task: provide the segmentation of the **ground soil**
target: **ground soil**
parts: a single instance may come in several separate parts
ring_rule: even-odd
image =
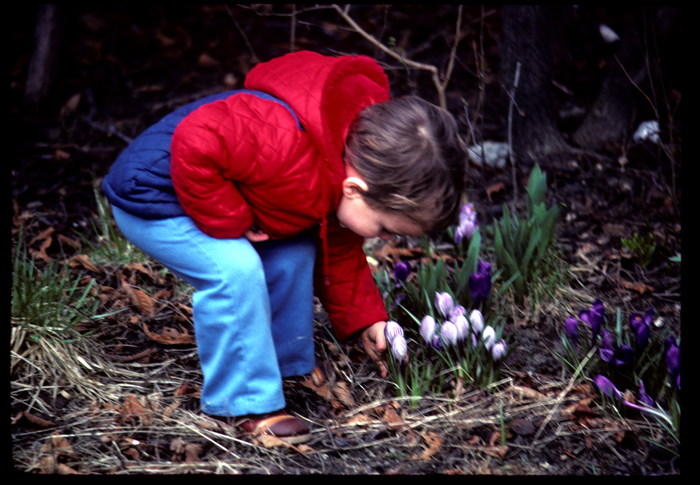
[[[124,412],[130,394],[82,400],[44,391],[36,395],[46,404],[38,412],[21,399],[11,398],[13,461],[16,470],[48,471],[36,463],[38,450],[55,432],[107,436],[94,420],[115,412],[141,445],[117,445],[117,438],[97,440],[88,453],[79,437],[72,440],[73,452],[59,462],[82,473],[183,473],[188,472],[370,474],[679,474],[681,458],[648,440],[671,446],[658,427],[638,416],[615,417],[596,407],[586,416],[561,411],[593,395],[574,382],[552,350],[561,350],[562,317],[598,297],[610,312],[643,312],[651,305],[675,335],[680,335],[680,264],[668,260],[680,253],[681,173],[680,110],[676,110],[672,161],[659,145],[623,143],[598,154],[575,154],[564,159],[538,161],[548,177],[548,203],[563,204],[558,233],[560,264],[568,269],[571,298],[511,308],[504,331],[515,336],[503,373],[507,382],[490,393],[476,389],[452,390],[451,398],[428,397],[417,409],[392,398],[391,387],[376,375],[355,342],[341,348],[334,344],[325,315],[319,306],[317,321],[317,357],[329,367],[335,383],[330,395],[302,378],[284,382],[290,411],[312,418],[317,431],[307,448],[287,448],[242,438],[227,442],[205,425],[192,432],[198,410],[197,389],[202,385],[195,348],[186,338],[173,345],[151,337],[177,327],[176,339],[194,333],[188,313],[190,294],[171,275],[158,279],[158,265],[100,268],[99,283],[105,287],[119,288],[119,274],[134,287],[148,287],[157,304],[147,316],[137,311],[122,313],[93,338],[106,365],[123,365],[127,374],[97,374],[106,386],[132,383],[141,406],[158,392],[127,372],[165,373],[179,385],[169,393],[159,390],[161,411],[172,405],[182,429],[155,418],[146,423],[146,410],[131,422]],[[290,16],[274,16],[272,8],[260,6],[258,12],[238,6],[129,7],[97,6],[88,8],[66,6],[58,75],[49,98],[33,111],[23,105],[23,89],[32,43],[34,11],[26,6],[12,26],[11,116],[13,221],[24,220],[25,240],[38,249],[45,229],[72,239],[96,240],[94,186],[131,139],[173,109],[206,94],[241,86],[246,73],[257,60],[266,60],[290,51]],[[474,139],[503,141],[507,132],[507,114],[497,77],[500,9],[469,7],[464,12],[464,36],[448,93],[448,107],[468,132],[461,99],[469,102]],[[387,42],[391,35],[410,58],[445,68],[457,7],[353,8],[362,26]],[[298,13],[294,47],[328,54],[363,53],[386,62],[394,96],[413,92],[435,103],[438,98],[428,74],[407,70],[352,32],[332,9]],[[475,203],[484,228],[500,215],[504,203],[521,207],[530,164],[522,163],[516,172],[469,165],[468,198]],[[592,48],[558,60],[555,70],[567,92],[555,90],[556,106],[574,103],[588,108],[602,82],[611,52]],[[652,231],[658,247],[643,270],[620,240]],[[55,236],[44,252],[52,259],[65,260],[77,252]],[[494,410],[504,406],[511,429],[503,449]],[[680,101],[680,83],[666,85],[672,104]],[[619,22],[624,13],[611,12],[609,22]],[[478,61],[488,68],[481,84]],[[28,416],[37,416],[55,425],[38,424]],[[518,395],[524,389],[537,392],[540,397]],[[93,466],[78,457],[81,453],[92,458]],[[556,399],[571,384],[564,399]],[[94,456],[104,454],[104,466]]]

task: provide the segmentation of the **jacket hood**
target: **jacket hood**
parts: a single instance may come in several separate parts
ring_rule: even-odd
[[[362,108],[389,99],[389,84],[387,76],[374,59],[364,56],[327,57],[311,51],[298,51],[257,65],[248,73],[245,83],[246,88],[264,91],[285,101],[297,115],[305,129],[324,158],[329,161],[329,168],[336,174],[341,171],[344,178],[342,154],[346,134],[351,123]]]

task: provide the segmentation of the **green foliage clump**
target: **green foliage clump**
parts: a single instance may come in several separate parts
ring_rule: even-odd
[[[649,264],[656,249],[656,242],[653,231],[649,230],[647,236],[642,236],[638,233],[635,233],[632,238],[628,239],[622,238],[621,240],[622,246],[630,251],[635,256],[637,264],[643,269]]]
[[[527,217],[521,221],[516,214],[510,215],[508,208],[504,205],[502,218],[494,224],[494,244],[497,267],[503,268],[504,278],[513,280],[516,301],[521,304],[536,271],[555,241],[555,231],[560,213],[560,208],[557,204],[547,209],[545,205],[546,183],[546,176],[537,165],[531,170],[527,191]]]

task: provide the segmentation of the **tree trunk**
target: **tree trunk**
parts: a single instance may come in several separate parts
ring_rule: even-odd
[[[512,150],[516,160],[535,160],[559,153],[566,152],[568,147],[558,129],[551,94],[551,33],[552,25],[551,12],[547,6],[504,6],[502,11],[503,23],[503,42],[501,60],[501,80],[506,91],[514,94],[515,105],[512,115]],[[517,90],[514,85],[517,62],[521,63]],[[507,103],[511,102],[510,98],[506,97]]]
[[[644,23],[640,17],[642,12],[636,12],[634,22],[626,30],[614,57],[611,59],[608,72],[600,93],[583,122],[573,134],[572,139],[577,145],[590,150],[600,150],[610,143],[621,143],[634,128],[636,109],[642,103],[650,103],[641,91],[651,98],[651,79],[659,75],[653,53],[654,48],[650,46],[648,51],[644,44]],[[654,22],[656,26],[657,41],[662,44],[673,29],[680,9],[671,7],[661,7],[657,9],[649,9],[655,14],[653,19],[647,19],[647,23]],[[654,42],[654,36],[648,30],[647,37],[650,44]]]
[[[52,86],[58,66],[58,57],[60,45],[60,14],[58,5],[40,4],[38,8],[37,19],[34,36],[34,46],[28,69],[25,90],[25,102],[28,108],[35,108],[48,94]]]

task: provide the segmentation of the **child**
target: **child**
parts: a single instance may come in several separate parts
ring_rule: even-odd
[[[389,79],[373,59],[363,56],[327,57],[307,51],[290,54],[255,66],[246,77],[245,90],[224,92],[180,108],[140,135],[120,156],[102,183],[119,228],[135,245],[195,287],[192,316],[204,380],[200,401],[204,415],[226,422],[234,421],[247,432],[269,433],[296,444],[311,437],[305,421],[286,413],[281,378],[314,372],[313,294],[321,300],[340,342],[359,335],[366,351],[386,376],[383,354],[386,349],[383,331],[387,315],[363,253],[363,238],[423,234],[444,228],[456,219],[464,186],[465,152],[452,115],[414,96],[389,100]]]

